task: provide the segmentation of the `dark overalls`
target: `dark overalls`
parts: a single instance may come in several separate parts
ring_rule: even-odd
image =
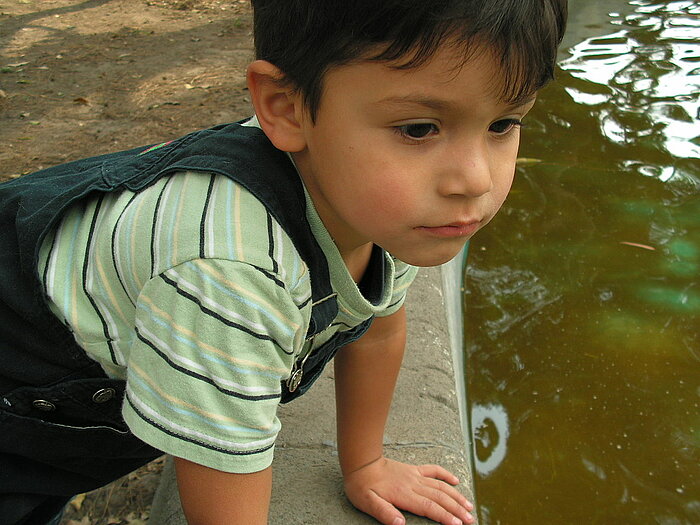
[[[126,190],[139,191],[165,175],[184,170],[204,171],[225,175],[240,183],[262,201],[291,238],[310,271],[313,305],[307,339],[327,328],[337,315],[337,304],[331,287],[327,262],[305,219],[306,200],[298,174],[286,154],[276,149],[259,129],[231,123],[196,132],[169,143],[96,157],[65,164],[0,184],[0,524],[44,523],[59,511],[73,495],[95,489],[130,472],[162,454],[130,434],[120,415],[125,382],[107,378],[100,366],[78,346],[69,330],[49,311],[37,268],[39,248],[48,231],[56,227],[63,213],[77,201],[103,193]],[[295,366],[295,381],[282,384],[282,403],[305,393],[340,347],[359,337],[369,326],[371,319],[349,332],[339,334]]]

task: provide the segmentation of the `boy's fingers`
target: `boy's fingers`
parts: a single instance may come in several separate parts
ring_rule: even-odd
[[[405,519],[401,513],[391,504],[371,490],[370,489],[368,501],[369,507],[366,511],[376,519],[385,525],[405,525]]]
[[[425,486],[434,489],[439,490],[445,493],[450,497],[458,504],[468,510],[473,510],[473,506],[461,492],[451,485],[440,480],[428,478],[426,478],[424,482]]]
[[[419,472],[424,476],[442,480],[452,485],[456,485],[459,483],[459,479],[453,474],[444,468],[438,465],[428,464],[418,466]]]
[[[441,486],[435,486],[425,485],[415,490],[422,504],[426,506],[426,511],[432,513],[423,515],[441,523],[449,524],[466,523],[471,523],[473,519],[472,515],[468,512],[465,506],[460,503],[461,498],[457,500],[453,494],[444,491],[449,485],[444,484]],[[434,503],[435,505],[426,503],[426,500]],[[441,483],[436,481],[435,483]]]
[[[454,488],[454,493],[447,488],[451,485],[455,485],[459,484],[459,479],[453,474],[441,466],[429,464],[427,465],[422,465],[418,467],[419,471],[424,477],[442,481],[449,485],[446,486],[442,489],[455,496],[452,496],[462,505],[470,511],[474,509],[473,504],[463,495]]]
[[[463,508],[456,515],[447,510],[442,503],[433,498],[436,492],[427,496],[417,493],[411,502],[403,508],[408,511],[427,518],[444,525],[461,525],[464,523],[472,523],[473,519]],[[450,499],[453,505],[456,505],[455,501]]]

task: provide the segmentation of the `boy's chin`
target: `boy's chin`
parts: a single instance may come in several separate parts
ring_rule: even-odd
[[[447,263],[458,255],[462,250],[467,242],[454,249],[446,249],[429,251],[418,253],[405,253],[405,254],[390,252],[393,256],[410,265],[420,267],[435,267]]]

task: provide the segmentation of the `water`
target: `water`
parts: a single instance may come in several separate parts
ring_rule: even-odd
[[[687,1],[571,1],[572,20],[556,84],[546,89],[526,124],[517,181],[502,213],[471,244],[465,282],[465,326],[467,385],[474,455],[476,492],[481,525],[574,524],[700,524],[700,3]]]

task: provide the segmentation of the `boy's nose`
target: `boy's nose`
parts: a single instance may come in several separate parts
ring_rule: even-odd
[[[484,145],[474,144],[469,147],[457,147],[452,154],[445,156],[439,190],[443,196],[455,196],[478,197],[491,191],[493,182],[491,176],[490,164]]]

